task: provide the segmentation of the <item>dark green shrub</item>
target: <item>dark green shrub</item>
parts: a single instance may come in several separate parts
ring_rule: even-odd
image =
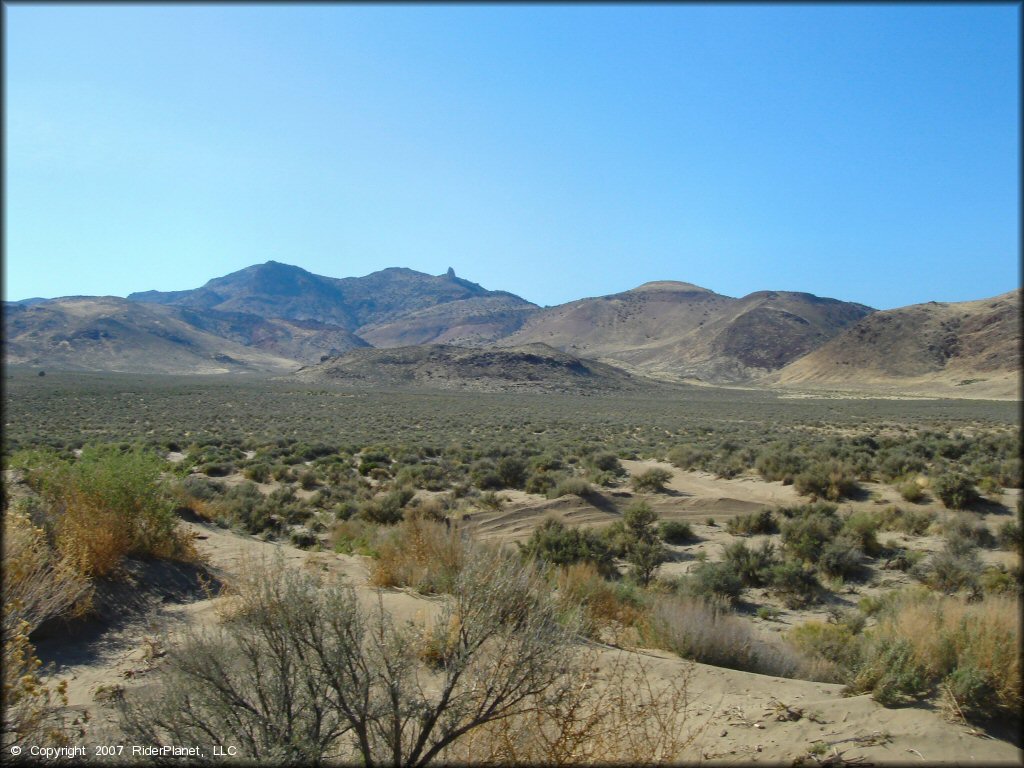
[[[318,486],[319,482],[316,472],[309,470],[304,470],[299,476],[299,483],[302,489],[307,490],[313,490]]]
[[[270,478],[270,468],[267,464],[261,463],[257,463],[248,466],[243,470],[243,474],[246,479],[259,483],[266,483]]]
[[[809,516],[810,515],[819,515],[827,517],[834,517],[838,510],[838,506],[832,503],[821,501],[811,503],[793,506],[786,506],[777,508],[778,514],[787,519],[791,519]]]
[[[643,587],[650,582],[654,572],[667,557],[667,553],[656,532],[657,515],[645,502],[636,502],[626,509],[623,516],[625,535],[626,560],[631,565],[631,574]]]
[[[609,473],[614,476],[620,476],[625,474],[625,470],[620,461],[618,456],[611,452],[606,451],[593,454],[589,461],[590,465],[599,472]]]
[[[561,521],[554,518],[547,518],[541,525],[535,528],[529,540],[524,544],[519,545],[523,558],[536,558],[555,565],[564,566],[581,562],[592,562],[602,575],[607,577],[615,573],[612,556],[601,536],[592,530],[566,527]]]
[[[672,544],[680,545],[696,541],[697,537],[694,533],[690,524],[684,521],[675,520],[671,521],[662,521],[659,525],[659,535],[663,541]]]
[[[525,484],[525,491],[529,493],[544,495],[548,494],[556,485],[555,477],[548,473],[543,471],[538,471],[530,475]]]
[[[1014,550],[1021,552],[1024,548],[1024,530],[1017,521],[1006,521],[1000,527],[997,536],[997,540],[1001,549]]]
[[[302,528],[292,531],[289,536],[292,545],[302,549],[310,549],[318,543],[318,539],[310,530]]]
[[[496,473],[501,483],[502,487],[507,488],[522,489],[526,481],[527,475],[527,467],[524,461],[516,457],[507,456],[500,459],[497,464]]]
[[[359,514],[364,520],[377,525],[392,525],[398,523],[403,518],[403,509],[415,494],[413,490],[406,488],[392,490],[382,498],[376,498],[368,500],[361,506]]]
[[[223,477],[232,474],[235,468],[232,463],[222,462],[211,462],[202,465],[198,468],[200,472],[210,477]]]
[[[184,478],[181,482],[181,486],[184,492],[193,498],[202,501],[210,501],[225,493],[226,487],[222,482],[214,481],[200,475],[191,475]]]

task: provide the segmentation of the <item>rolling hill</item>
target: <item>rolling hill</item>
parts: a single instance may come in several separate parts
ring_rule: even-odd
[[[148,373],[178,373],[283,372],[297,367],[295,361],[270,352],[248,346],[198,328],[184,321],[176,308],[146,305],[116,297],[69,297],[24,305],[4,303],[4,363],[85,371],[110,371]]]
[[[306,381],[327,381],[361,386],[481,391],[598,393],[643,391],[663,386],[608,365],[576,357],[543,344],[532,344],[511,348],[467,348],[448,345],[425,345],[386,349],[360,349],[300,370],[291,376]]]
[[[528,318],[521,329],[502,340],[502,344],[542,342],[566,351],[614,363],[623,363],[638,371],[667,378],[695,378],[714,383],[740,382],[778,368],[832,338],[845,327],[873,311],[867,306],[793,292],[763,291],[736,300],[688,283],[659,280],[616,295],[584,299],[537,312]]]
[[[1020,395],[1019,382],[1021,367],[1021,291],[1018,289],[989,299],[952,303],[932,302],[878,312],[864,318],[825,344],[764,379],[764,383],[786,386],[894,391],[947,396],[1016,398]]]

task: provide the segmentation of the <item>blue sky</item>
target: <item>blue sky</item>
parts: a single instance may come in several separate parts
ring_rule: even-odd
[[[547,305],[625,290],[652,279],[682,279],[734,297],[761,289],[800,290],[886,308],[932,300],[955,301],[988,297],[1019,286],[1019,5],[835,5],[355,6],[189,5],[87,6],[6,4],[5,298],[185,289],[270,258],[338,278],[400,265],[440,275],[451,265],[460,276]]]

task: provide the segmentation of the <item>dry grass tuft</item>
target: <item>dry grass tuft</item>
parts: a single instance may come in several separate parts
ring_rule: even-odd
[[[747,622],[729,612],[727,608],[701,599],[681,596],[667,596],[658,600],[653,607],[649,641],[654,645],[676,653],[685,658],[717,666],[783,677],[834,682],[838,680],[838,672],[831,663],[806,656],[788,643],[768,641],[760,638]]]
[[[377,549],[378,555],[371,567],[370,584],[381,587],[410,587],[423,594],[449,592],[466,560],[467,546],[455,524],[450,527],[419,516],[411,516],[388,533]]]
[[[602,577],[596,565],[591,562],[581,562],[557,569],[556,582],[560,604],[566,609],[577,609],[580,615],[582,630],[587,637],[604,640],[617,645],[636,644],[640,638],[638,629],[647,622],[647,609],[630,587],[619,587]]]
[[[591,648],[569,663],[575,670],[564,683],[536,698],[533,707],[526,713],[491,724],[474,732],[446,757],[452,761],[488,765],[539,765],[610,764],[648,766],[676,763],[702,730],[687,724],[690,713],[689,683],[692,671],[687,667],[679,677],[655,680],[638,655],[623,652],[615,655],[610,663]]]

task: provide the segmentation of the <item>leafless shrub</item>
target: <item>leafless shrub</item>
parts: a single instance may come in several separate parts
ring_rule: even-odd
[[[527,713],[536,700],[564,678],[563,659],[575,630],[558,622],[558,611],[541,577],[530,567],[493,552],[477,552],[466,563],[441,614],[429,632],[437,651],[433,669],[425,669],[417,662],[423,636],[412,627],[396,627],[382,607],[368,613],[360,610],[351,587],[285,567],[282,561],[252,571],[239,590],[233,617],[215,630],[191,634],[181,646],[168,654],[169,662],[160,682],[149,692],[127,698],[121,708],[125,732],[147,743],[194,743],[241,747],[250,760],[309,763],[332,759],[425,766],[469,732],[490,722]]]

